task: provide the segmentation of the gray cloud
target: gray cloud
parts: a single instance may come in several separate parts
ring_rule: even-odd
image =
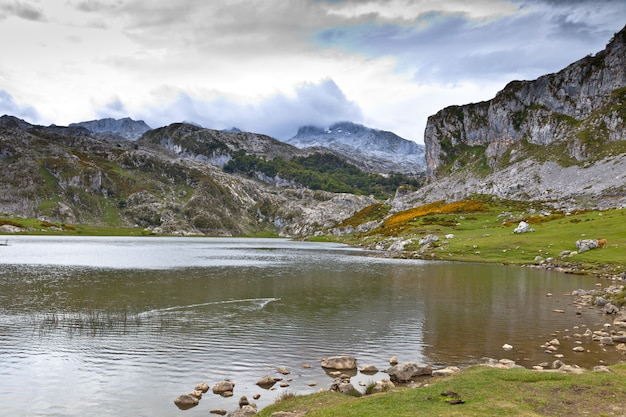
[[[31,123],[40,123],[41,118],[37,111],[32,106],[20,104],[16,102],[11,94],[4,90],[0,90],[0,115],[11,115],[25,120]]]
[[[45,17],[42,11],[29,4],[26,4],[20,1],[16,0],[12,2],[0,2],[0,20],[9,16],[16,16],[26,20],[37,21],[46,21]]]
[[[348,100],[333,80],[328,79],[317,83],[307,83],[300,86],[293,96],[278,94],[267,98],[256,104],[243,104],[223,98],[214,100],[196,99],[182,92],[175,101],[137,112],[136,117],[145,120],[149,125],[156,127],[182,121],[192,121],[209,128],[222,129],[236,127],[242,130],[266,134],[279,139],[286,139],[294,136],[300,126],[311,124],[326,126],[338,121],[347,120],[358,122],[362,120],[361,110],[355,103]],[[110,116],[119,113],[103,111],[102,115]],[[122,103],[117,103],[113,107],[119,107]]]
[[[411,25],[395,24],[380,24],[372,20],[355,25],[339,26],[319,32],[317,38],[322,46],[338,46],[350,52],[361,52],[371,57],[392,56],[397,59],[399,71],[413,72],[417,83],[458,83],[469,80],[491,79],[495,76],[504,79],[516,76],[533,78],[544,73],[556,71],[587,54],[589,50],[601,51],[612,35],[623,27],[626,14],[626,2],[619,0],[605,0],[601,2],[588,0],[574,1],[527,0],[516,2],[518,13],[477,23],[469,19],[463,14],[453,14],[437,11],[419,15]]]

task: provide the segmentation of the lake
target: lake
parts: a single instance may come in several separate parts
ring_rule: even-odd
[[[386,369],[391,356],[396,355],[401,362],[425,362],[437,368],[449,365],[467,366],[479,362],[482,357],[510,358],[527,367],[555,360],[539,346],[550,339],[600,326],[612,320],[590,309],[577,318],[569,295],[575,288],[593,289],[594,278],[516,267],[388,259],[369,252],[337,244],[298,242],[281,239],[165,238],[10,236],[0,251],[0,416],[137,416],[208,415],[213,408],[235,409],[240,396],[262,395],[255,403],[264,408],[284,392],[302,394],[328,388],[333,380],[320,368],[320,360],[327,356],[354,355],[361,364]],[[172,401],[204,381],[211,386],[225,378],[236,382],[233,398],[223,398],[208,392],[196,408],[180,412]],[[589,353],[576,354],[567,340],[562,340],[563,362],[588,367],[621,359],[615,352],[604,352],[595,342],[585,345]],[[280,376],[275,369],[281,366],[291,370],[289,387],[265,390],[254,385],[263,375]],[[383,372],[373,376],[358,374],[352,382],[370,382],[387,377]],[[501,349],[506,342],[515,348],[511,351]]]

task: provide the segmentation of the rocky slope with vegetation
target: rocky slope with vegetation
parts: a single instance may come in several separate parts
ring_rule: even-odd
[[[268,137],[246,133],[231,133],[212,131],[185,124],[178,124],[147,132],[140,140],[131,141],[109,137],[105,140],[84,127],[35,126],[11,116],[2,116],[0,120],[0,211],[3,215],[0,226],[10,226],[12,231],[22,231],[23,224],[18,218],[39,218],[44,225],[55,224],[58,229],[78,224],[144,228],[150,233],[240,235],[264,233],[297,236],[313,234],[323,228],[328,228],[362,208],[375,202],[375,198],[357,193],[333,193],[292,181],[279,188],[271,181],[260,181],[256,171],[249,176],[224,171],[223,166],[237,152],[254,152],[255,158],[266,162],[278,157],[288,160],[302,154],[298,149]],[[275,179],[282,174],[276,171]]]
[[[435,181],[420,193],[398,202],[398,207],[405,208],[417,202],[431,201],[443,198],[457,199],[475,192],[494,194],[499,197],[540,200],[571,200],[572,204],[582,205],[599,201],[605,206],[626,205],[626,189],[623,174],[626,161],[626,35],[626,28],[614,35],[605,49],[594,56],[588,56],[555,73],[546,75],[532,81],[512,81],[491,100],[479,103],[447,107],[429,118],[425,132],[427,175]]]

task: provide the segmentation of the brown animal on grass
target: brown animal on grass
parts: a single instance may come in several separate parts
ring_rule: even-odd
[[[598,242],[598,248],[606,248],[607,246],[607,240],[605,239],[599,239]]]

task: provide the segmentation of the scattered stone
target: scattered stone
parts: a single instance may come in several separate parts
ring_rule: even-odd
[[[195,390],[198,390],[203,392],[204,393],[208,392],[209,388],[209,385],[205,382],[203,382],[201,383],[195,387]]]
[[[287,375],[291,373],[287,368],[283,367],[279,367],[278,369],[277,367],[277,372],[284,375]]]
[[[246,405],[248,405],[250,404],[246,396],[242,396],[239,401],[239,407],[241,408]]]
[[[199,390],[195,390],[188,394],[198,399],[199,401],[202,398],[203,392]]]
[[[552,364],[552,369],[559,369],[563,366],[565,366],[565,364],[560,360],[555,360]]]
[[[391,366],[394,366],[398,364],[398,360],[396,356],[393,356],[391,357],[389,362]]]
[[[321,366],[326,369],[343,370],[352,370],[357,368],[357,359],[353,357],[349,356],[340,356],[338,357],[323,358],[321,362]]]
[[[259,393],[255,394],[254,393],[253,398],[254,400],[258,400],[261,396],[261,394],[257,394]]]
[[[555,313],[564,313],[564,310],[560,309],[553,309],[552,311]]]
[[[282,411],[280,412],[275,412],[271,414],[271,417],[303,417],[306,415],[306,411],[300,412],[288,412]]]
[[[597,297],[595,300],[594,305],[598,307],[602,307],[606,305],[607,304],[607,300],[605,298],[601,297]]]
[[[449,376],[460,372],[462,370],[458,367],[454,366],[450,366],[443,369],[435,370],[432,371],[432,376]]]
[[[522,220],[514,230],[514,233],[517,234],[530,232],[534,232],[534,229],[530,228],[528,223]]]
[[[187,410],[194,407],[198,405],[199,401],[196,397],[186,394],[185,395],[181,395],[177,397],[174,401],[174,403],[179,409],[183,410]]]
[[[212,414],[222,415],[222,416],[227,414],[228,412],[227,410],[223,409],[214,409],[209,412]]]
[[[249,417],[253,416],[257,414],[257,410],[255,406],[253,405],[246,405],[241,408],[237,410],[233,411],[228,414],[228,417]]]
[[[577,241],[576,242],[576,246],[578,249],[578,253],[582,253],[592,249],[594,249],[598,247],[598,240],[592,239],[581,239]]]
[[[430,234],[424,237],[420,239],[419,238],[418,244],[421,246],[430,244],[438,241],[439,239],[436,235]]]
[[[362,366],[360,370],[361,373],[366,374],[374,374],[378,372],[379,371],[377,367],[373,365],[369,365],[365,366]]]
[[[272,387],[279,379],[266,375],[258,380],[256,384],[262,388],[268,389]]]
[[[512,350],[513,348],[513,346],[509,344],[504,344],[502,347],[503,350]]]
[[[348,394],[354,391],[355,389],[351,382],[349,377],[347,378],[336,378],[333,382],[330,388],[330,391],[338,392],[344,394]]]
[[[609,346],[614,345],[614,344],[613,340],[611,336],[602,336],[599,341],[603,345]]]
[[[611,373],[612,371],[610,368],[606,366],[601,365],[599,366],[595,366],[593,369],[594,372],[604,372]]]
[[[581,346],[577,346],[573,348],[573,351],[578,352],[584,352],[585,350],[585,348]]]
[[[302,367],[306,369],[312,368],[310,367],[312,366],[308,363],[304,363]]]
[[[388,379],[384,379],[382,380],[376,381],[374,386],[373,387],[372,386],[371,393],[378,393],[387,391],[395,387],[395,384]]]

